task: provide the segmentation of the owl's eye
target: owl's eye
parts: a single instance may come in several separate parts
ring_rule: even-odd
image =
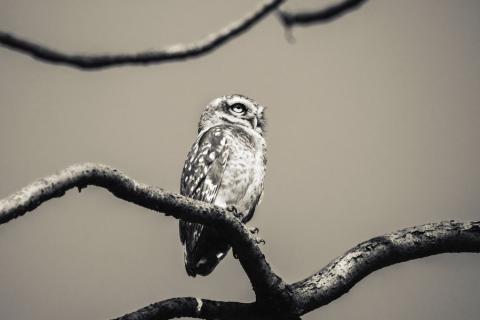
[[[232,105],[231,104],[230,109],[231,111],[236,114],[242,115],[246,113],[247,111],[247,107],[244,105],[240,103],[236,103]]]

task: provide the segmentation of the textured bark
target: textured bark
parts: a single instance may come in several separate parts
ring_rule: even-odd
[[[472,222],[460,223],[452,220],[439,223],[434,223],[408,228],[369,240],[358,245],[333,261],[317,273],[299,282],[292,284],[297,309],[300,314],[306,313],[330,302],[349,291],[355,284],[372,272],[393,264],[441,253],[456,252],[480,252],[480,222]]]
[[[250,303],[227,302],[215,301],[190,297],[176,298],[166,300],[152,304],[135,312],[120,317],[114,320],[145,320],[154,319],[159,320],[176,318],[181,317],[190,317],[208,319],[246,319],[255,313],[255,308],[254,304]]]
[[[106,189],[119,198],[175,218],[217,227],[231,243],[250,281],[258,299],[270,299],[270,296],[284,296],[288,290],[284,282],[272,271],[263,254],[257,245],[255,236],[248,230],[242,222],[231,213],[211,204],[191,199],[181,195],[165,191],[159,188],[141,184],[130,178],[118,170],[106,165],[87,163],[73,165],[53,175],[40,179],[7,198],[0,200],[0,224],[5,223],[34,209],[44,202],[55,197],[62,197],[66,191],[76,187],[80,190],[89,185],[95,185]]]
[[[173,45],[160,50],[128,54],[127,53],[94,55],[68,54],[22,38],[10,33],[0,31],[0,44],[4,47],[30,56],[34,58],[48,63],[65,65],[83,70],[95,70],[112,67],[128,65],[145,65],[183,60],[198,57],[208,53],[218,48],[234,38],[247,31],[253,26],[281,6],[287,0],[267,0],[257,8],[240,20],[229,25],[217,32],[210,34],[203,39],[192,43]],[[295,25],[305,25],[328,22],[337,18],[348,12],[358,8],[368,0],[347,0],[317,11],[291,12],[280,10],[278,15],[282,23],[287,27]]]
[[[447,221],[422,225],[405,229],[369,240],[358,245],[333,261],[314,275],[293,284],[288,284],[272,271],[257,243],[255,237],[238,218],[231,213],[218,207],[157,188],[139,183],[117,170],[105,165],[87,163],[72,166],[55,174],[39,180],[33,183],[7,198],[0,200],[0,224],[4,224],[34,209],[44,202],[55,197],[60,197],[68,190],[76,187],[80,190],[91,184],[107,189],[119,198],[158,212],[180,219],[212,226],[218,228],[232,244],[243,268],[250,280],[257,299],[251,303],[224,302],[193,298],[175,298],[159,302],[119,318],[124,320],[157,319],[167,319],[184,316],[208,319],[294,319],[332,301],[345,293],[363,278],[374,271],[393,264],[440,253],[455,252],[480,252],[480,222],[463,222]]]
[[[366,0],[347,0],[341,2],[319,10],[296,12],[289,12],[281,10],[279,14],[280,19],[285,26],[290,27],[294,25],[308,25],[316,23],[325,23],[335,19],[351,11],[358,9],[362,5],[368,1]]]
[[[144,65],[172,61],[177,61],[200,56],[216,49],[249,29],[258,22],[281,5],[286,0],[268,0],[261,4],[258,8],[247,15],[241,20],[233,23],[219,31],[211,34],[199,41],[188,44],[180,44],[171,46],[162,50],[145,52],[133,54],[91,55],[67,54],[30,41],[26,40],[5,32],[0,32],[0,44],[7,48],[32,56],[32,57],[46,62],[56,64],[61,64],[82,69],[87,69],[91,70],[124,65]]]

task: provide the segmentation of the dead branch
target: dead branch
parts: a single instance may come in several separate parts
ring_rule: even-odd
[[[347,292],[357,283],[369,274],[384,267],[398,263],[442,253],[463,252],[480,252],[480,221],[460,223],[452,220],[439,223],[432,223],[408,228],[368,240],[358,245],[333,261],[317,273],[299,282],[292,284],[295,300],[299,313],[303,314],[329,303]]]
[[[180,219],[212,226],[222,230],[234,249],[242,266],[250,280],[258,301],[270,301],[274,296],[277,302],[282,297],[286,299],[290,298],[289,291],[282,279],[277,276],[272,270],[258,246],[255,238],[242,222],[231,213],[213,205],[163,190],[159,188],[138,183],[118,170],[105,165],[87,163],[73,165],[57,173],[34,182],[11,196],[0,201],[0,225],[33,210],[44,202],[53,198],[63,196],[66,191],[76,187],[80,190],[89,185],[105,188],[118,198],[131,202],[143,207]]]
[[[64,65],[84,70],[96,70],[111,67],[129,65],[147,65],[168,62],[179,61],[204,55],[218,48],[248,30],[283,4],[287,0],[268,0],[242,19],[231,24],[217,32],[213,33],[198,41],[187,44],[172,45],[157,51],[151,51],[129,54],[102,54],[94,55],[68,54],[20,37],[10,33],[0,31],[0,44],[4,47],[30,56],[34,58],[48,63]],[[328,22],[339,17],[348,12],[358,8],[368,0],[348,0],[317,11],[291,12],[280,10],[278,15],[282,23],[287,27],[295,25],[305,25],[316,23]]]
[[[286,284],[278,275],[273,272],[255,241],[254,237],[239,219],[229,212],[218,207],[157,188],[139,183],[115,169],[105,165],[87,163],[73,166],[31,184],[11,196],[0,201],[0,224],[4,224],[34,209],[44,202],[55,197],[60,197],[68,190],[76,187],[80,190],[89,185],[99,186],[108,190],[117,197],[155,211],[180,219],[212,226],[221,230],[234,248],[256,294],[256,301],[252,303],[222,302],[193,298],[175,298],[159,302],[124,316],[119,319],[169,319],[174,317],[187,316],[208,319],[214,318],[285,319],[294,319],[332,301],[347,292],[363,278],[374,271],[393,264],[441,253],[454,252],[480,252],[480,222],[461,222],[449,221],[427,224],[405,229],[369,240],[358,245],[333,261],[314,275],[293,284]]]
[[[189,317],[207,319],[251,319],[250,316],[255,313],[255,307],[253,303],[224,302],[190,297],[174,298],[155,303],[132,313],[120,317],[114,320],[149,320],[154,319],[159,320],[176,318],[181,317]]]
[[[161,50],[129,54],[97,55],[91,55],[69,54],[29,41],[8,33],[0,31],[0,45],[15,51],[32,56],[32,57],[42,61],[54,64],[60,64],[87,70],[99,69],[116,66],[129,65],[145,65],[173,61],[178,61],[190,58],[198,57],[214,50],[248,30],[257,23],[281,5],[286,0],[268,0],[263,3],[256,9],[247,15],[242,19],[227,26],[216,33],[212,33],[203,39],[192,43],[172,45]]]
[[[316,23],[326,23],[338,18],[343,15],[351,11],[358,9],[362,5],[368,1],[366,0],[345,0],[345,1],[332,5],[328,7],[317,10],[311,11],[291,12],[280,10],[279,13],[279,17],[282,23],[287,27],[291,27],[294,25],[308,25]]]

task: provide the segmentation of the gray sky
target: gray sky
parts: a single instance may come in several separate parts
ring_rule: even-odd
[[[33,180],[77,162],[92,161],[114,165],[137,180],[176,192],[184,159],[196,135],[196,125],[203,106],[214,97],[230,93],[244,93],[268,107],[268,167],[264,200],[251,223],[260,228],[260,234],[267,242],[263,249],[273,268],[289,282],[303,279],[358,243],[381,234],[409,226],[448,219],[478,220],[480,216],[480,18],[480,2],[475,0],[383,1],[369,1],[363,8],[332,23],[294,30],[295,44],[288,43],[277,20],[272,15],[249,32],[211,54],[195,60],[144,67],[124,67],[90,73],[41,63],[0,47],[0,197],[7,196]],[[186,277],[176,221],[116,199],[101,189],[90,187],[80,193],[71,190],[62,198],[49,201],[27,216],[0,227],[0,319],[106,319],[127,313],[153,302],[176,296],[195,296],[217,299],[251,301],[253,297],[247,278],[230,254],[207,279]],[[0,28],[69,52],[134,52],[198,39],[250,11],[260,1],[120,1],[0,0]],[[480,256],[473,254],[447,254],[395,265],[370,275],[340,299],[304,317],[308,319],[476,319],[480,311]],[[326,1],[292,1],[287,8],[320,7]]]

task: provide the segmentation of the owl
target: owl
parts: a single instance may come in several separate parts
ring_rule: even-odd
[[[210,203],[223,208],[235,211],[236,215],[245,223],[251,219],[262,197],[266,164],[266,143],[264,137],[265,128],[264,107],[247,97],[236,94],[218,98],[209,103],[203,112],[200,119],[197,138],[186,159],[182,174],[180,191],[182,195]],[[180,239],[184,248],[185,267],[188,275],[194,277],[198,275],[206,276],[211,273],[228,252],[230,247],[219,231],[214,228],[184,221],[180,221],[179,225]]]

